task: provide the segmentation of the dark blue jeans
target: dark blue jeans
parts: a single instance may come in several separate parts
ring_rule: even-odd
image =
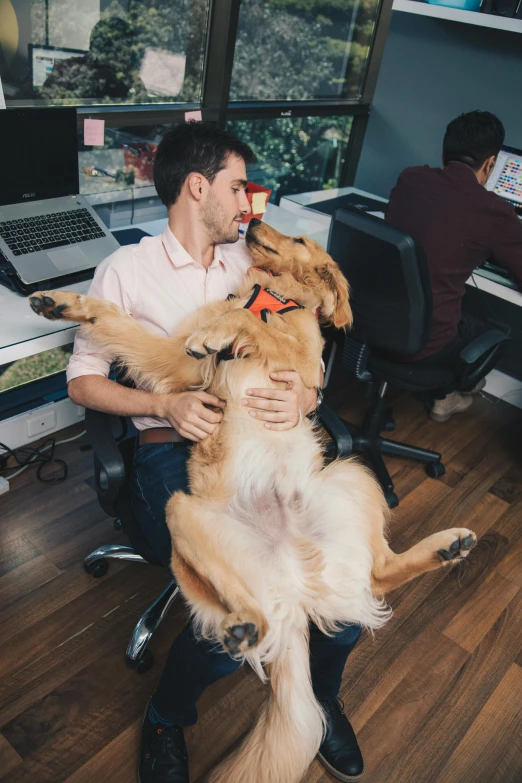
[[[219,679],[239,668],[240,664],[229,656],[215,643],[196,640],[190,623],[178,636],[171,647],[161,679],[152,701],[155,710],[163,720],[184,726],[193,725],[197,719],[196,703],[206,688]],[[165,518],[165,505],[175,490],[188,491],[186,464],[190,453],[188,444],[169,443],[165,444],[146,444],[135,451],[131,486],[133,511],[150,546],[166,567],[170,566],[171,541]],[[317,698],[323,701],[335,698],[338,694],[347,657],[356,644],[361,632],[360,625],[349,625],[333,636],[323,635],[314,624],[310,626],[310,661],[313,687]]]

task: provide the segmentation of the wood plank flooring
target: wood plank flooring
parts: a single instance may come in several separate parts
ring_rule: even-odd
[[[403,587],[390,596],[394,617],[374,638],[365,633],[346,666],[341,695],[361,743],[366,763],[365,783],[521,783],[522,772],[522,412],[502,402],[477,399],[471,410],[441,425],[429,420],[419,403],[407,394],[393,402],[397,428],[391,437],[442,451],[448,474],[438,481],[428,478],[419,464],[396,458],[387,459],[401,501],[389,533],[398,552],[431,532],[456,525],[472,527],[480,536],[480,543],[460,569],[433,573]],[[125,540],[103,513],[88,482],[92,474],[92,453],[80,450],[86,436],[57,448],[70,467],[65,484],[42,485],[31,468],[12,481],[11,491],[0,498],[0,783],[134,783],[142,710],[157,681],[170,644],[186,620],[181,603],[176,604],[151,643],[156,665],[141,677],[125,667],[124,654],[133,625],[170,579],[159,567],[114,563],[105,578],[96,581],[82,570],[82,558],[97,545]],[[200,722],[187,732],[193,783],[204,783],[210,769],[246,732],[264,698],[264,688],[250,671],[241,671],[209,688],[199,703]],[[350,421],[360,421],[366,402],[355,385],[335,377],[329,402]],[[315,761],[303,783],[326,783],[333,780]]]

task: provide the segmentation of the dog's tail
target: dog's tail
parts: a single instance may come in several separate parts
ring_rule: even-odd
[[[295,628],[287,629],[285,642],[276,658],[268,665],[270,690],[269,696],[255,725],[240,747],[227,758],[211,775],[209,783],[299,783],[317,753],[323,736],[324,716],[312,690],[309,661],[309,640],[307,628],[301,630]]]

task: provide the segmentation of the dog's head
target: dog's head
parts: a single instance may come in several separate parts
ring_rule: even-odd
[[[349,286],[338,266],[320,245],[313,240],[303,236],[293,237],[283,235],[265,223],[252,219],[246,234],[246,243],[256,266],[274,275],[283,277],[287,274],[291,275],[297,283],[315,294],[319,303],[319,313],[323,320],[339,328],[351,326],[353,318],[349,302]]]

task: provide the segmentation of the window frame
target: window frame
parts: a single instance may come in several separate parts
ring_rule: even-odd
[[[241,0],[210,0],[208,13],[207,34],[204,54],[202,96],[201,103],[173,103],[149,105],[145,104],[113,106],[107,105],[77,107],[78,124],[79,130],[85,118],[103,118],[108,127],[121,127],[127,125],[150,125],[183,122],[186,111],[201,110],[203,119],[224,128],[228,120],[267,119],[285,117],[326,116],[353,116],[353,121],[345,163],[341,175],[340,186],[348,186],[353,184],[368,121],[391,18],[393,0],[381,0],[377,15],[372,46],[364,77],[361,98],[357,100],[340,98],[298,101],[274,101],[230,102],[229,97]]]

